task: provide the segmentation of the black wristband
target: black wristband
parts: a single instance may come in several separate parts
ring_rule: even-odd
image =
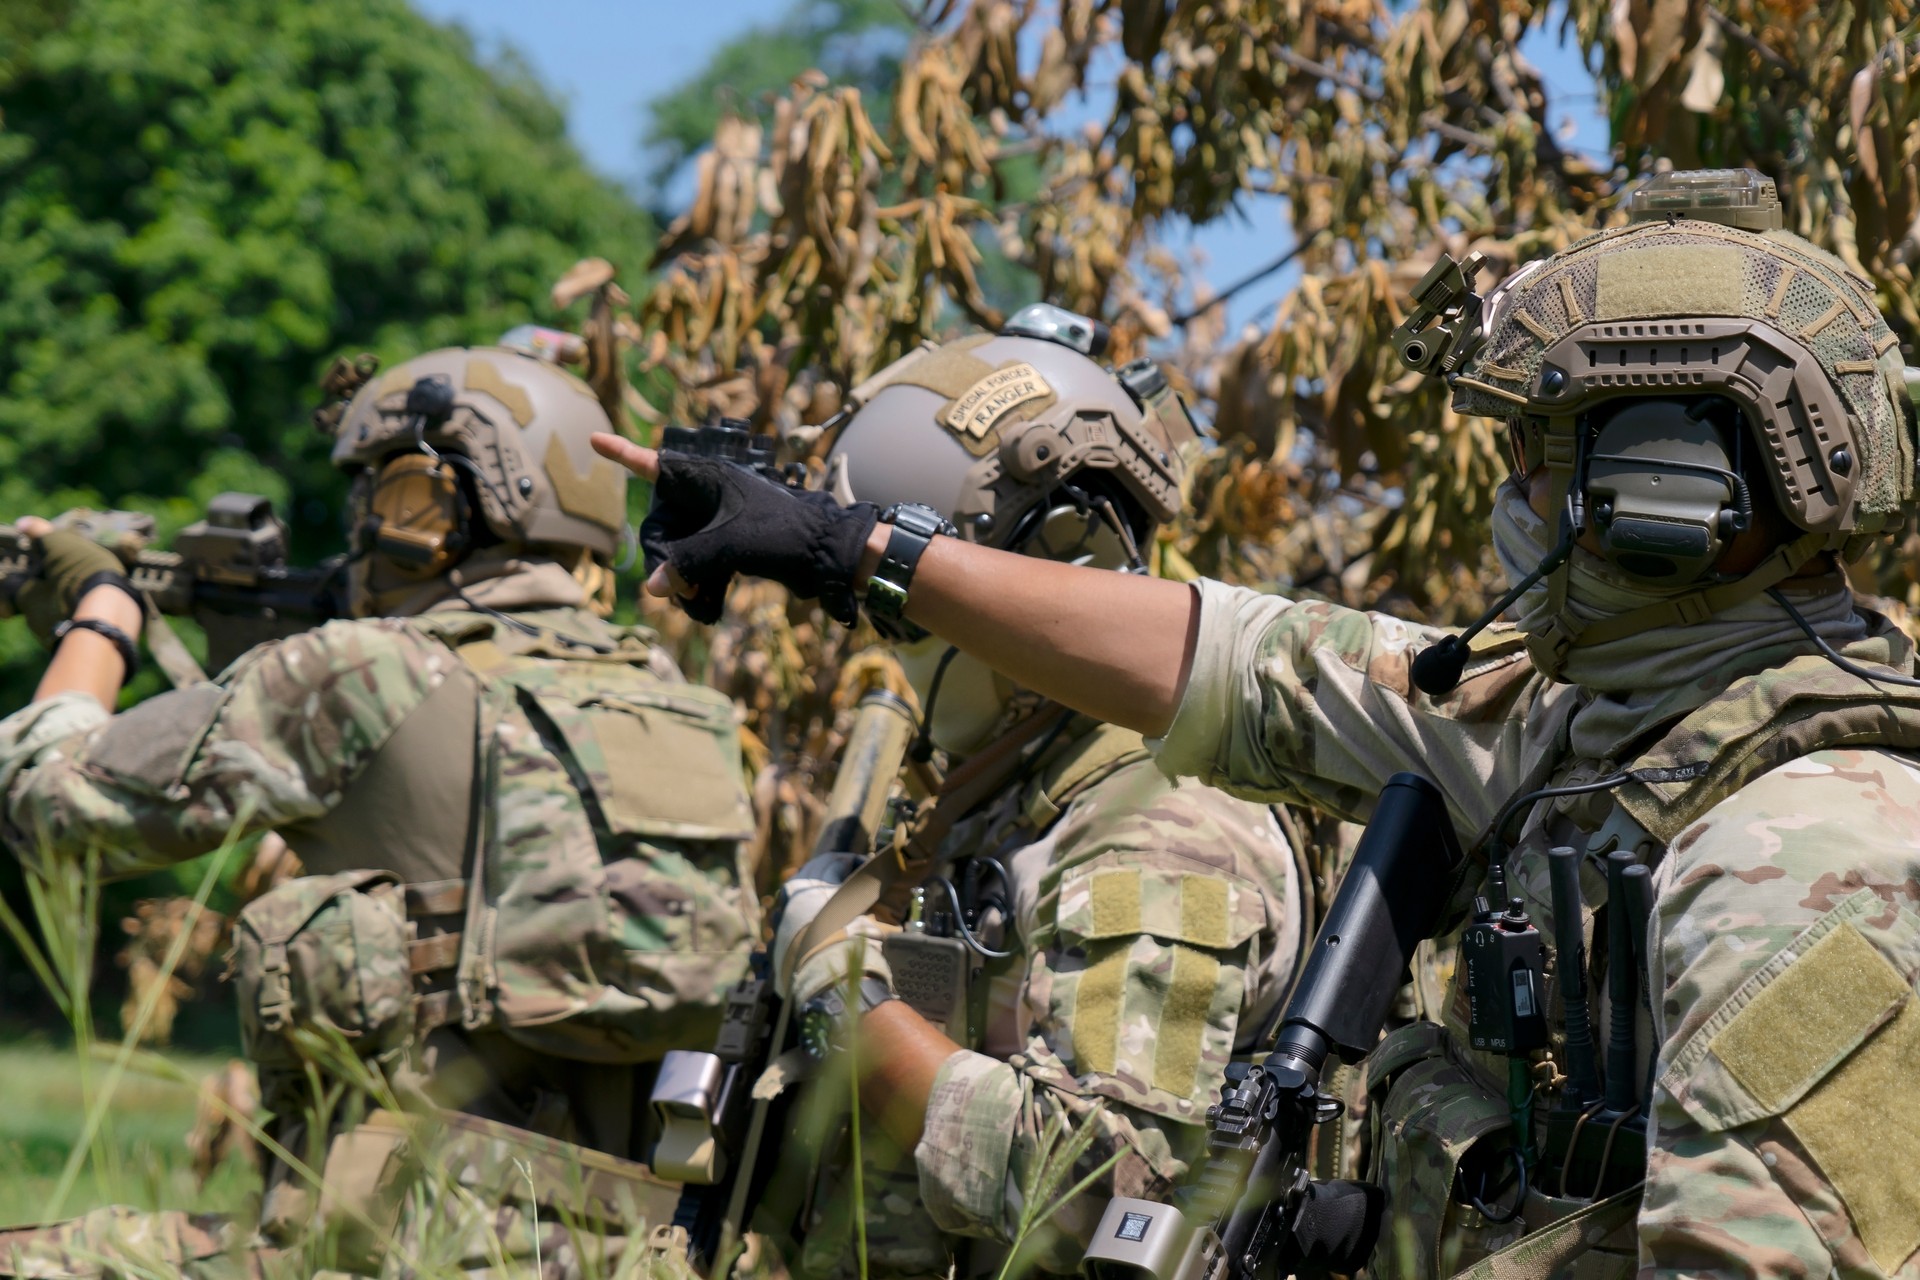
[[[123,683],[131,679],[139,667],[138,650],[134,640],[124,631],[111,623],[100,619],[88,618],[75,619],[69,618],[56,625],[51,633],[56,647],[74,630],[86,630],[101,636],[113,644],[124,664]]]
[[[135,605],[144,620],[147,611],[145,598],[125,574],[110,570],[103,570],[90,576],[82,582],[73,598],[75,606],[90,592],[96,588],[105,586],[114,588],[125,594]]]

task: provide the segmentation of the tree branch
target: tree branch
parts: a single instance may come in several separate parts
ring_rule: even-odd
[[[1170,323],[1175,326],[1183,327],[1213,308],[1227,301],[1244,290],[1282,270],[1325,233],[1325,227],[1312,231],[1301,237],[1286,251],[1273,260],[1231,284],[1211,299],[1171,318]]]

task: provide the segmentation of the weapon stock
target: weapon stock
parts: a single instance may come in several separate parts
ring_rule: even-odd
[[[754,1207],[763,1199],[774,1167],[767,1148],[783,1135],[784,1125],[775,1122],[783,1100],[777,1096],[754,1096],[756,1083],[787,1046],[792,1010],[779,988],[788,975],[775,975],[766,951],[754,955],[751,972],[730,993],[722,1027],[713,1053],[675,1050],[664,1057],[653,1096],[663,1133],[651,1163],[658,1176],[687,1183],[673,1225],[686,1231],[689,1258],[712,1264],[714,1275],[724,1274],[731,1265]],[[891,788],[904,765],[914,726],[912,710],[895,695],[879,689],[861,699],[812,853],[872,853]]]
[[[1313,1184],[1308,1176],[1308,1142],[1315,1126],[1338,1115],[1341,1104],[1319,1091],[1321,1073],[1330,1055],[1352,1064],[1372,1050],[1418,942],[1434,933],[1446,905],[1448,880],[1462,858],[1443,799],[1431,781],[1403,772],[1388,780],[1288,1004],[1272,1051],[1259,1064],[1232,1064],[1220,1102],[1209,1110],[1207,1153],[1177,1205],[1122,1197],[1110,1201],[1084,1258],[1083,1271],[1096,1280],[1245,1280],[1260,1273],[1284,1241],[1293,1244],[1299,1266],[1351,1272],[1365,1261],[1377,1224],[1377,1203],[1351,1184]]]

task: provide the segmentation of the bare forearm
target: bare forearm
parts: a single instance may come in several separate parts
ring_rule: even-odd
[[[1074,566],[975,546],[954,538],[935,538],[919,561],[909,595],[907,617],[1022,685],[1086,714],[1154,736],[1165,730],[1178,706],[1185,682],[1198,610],[1192,591],[1184,585],[1154,578]],[[889,530],[877,525],[865,569],[875,566]]]
[[[913,1150],[921,1138],[934,1083],[942,1063],[961,1048],[904,1002],[896,1000],[878,1006],[861,1019],[859,1064],[863,1109],[877,1118],[889,1137],[904,1150]]]
[[[115,645],[105,637],[90,631],[75,629],[60,642],[34,694],[36,702],[70,691],[86,692],[108,710],[113,709],[124,681],[130,676]],[[113,625],[132,638],[139,636],[142,620],[138,609],[122,590],[102,586],[85,595],[73,612],[75,620],[93,618]]]

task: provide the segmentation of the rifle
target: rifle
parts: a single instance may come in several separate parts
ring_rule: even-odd
[[[207,632],[209,663],[216,671],[259,643],[291,635],[346,614],[344,556],[333,557],[312,568],[287,564],[287,532],[267,497],[229,492],[214,497],[204,518],[179,532],[171,551],[153,550],[154,520],[144,513],[71,511],[55,520],[56,527],[82,532],[111,549],[121,560],[134,587],[150,602],[150,616],[191,617]],[[11,598],[41,571],[33,541],[11,526],[0,526],[0,597]],[[150,630],[150,648],[176,685],[206,678],[195,662],[162,626]]]
[[[767,951],[752,956],[749,974],[729,992],[722,1026],[713,1052],[674,1050],[663,1056],[651,1098],[663,1131],[650,1163],[657,1176],[686,1184],[672,1226],[685,1232],[689,1259],[721,1276],[732,1266],[753,1208],[760,1204],[775,1166],[768,1148],[785,1133],[783,1097],[755,1087],[789,1046],[793,1010],[781,995],[790,974],[774,974]],[[893,694],[877,689],[859,703],[813,853],[873,853],[892,786],[904,763],[915,723],[911,709]],[[796,957],[806,951],[804,941],[794,948]]]
[[[1196,1174],[1171,1204],[1120,1196],[1110,1201],[1085,1254],[1082,1270],[1095,1280],[1245,1280],[1274,1271],[1283,1247],[1290,1265],[1304,1271],[1352,1272],[1364,1265],[1379,1229],[1380,1191],[1364,1184],[1310,1181],[1308,1144],[1315,1127],[1339,1116],[1342,1103],[1319,1090],[1322,1069],[1331,1055],[1354,1064],[1374,1047],[1417,943],[1437,931],[1461,854],[1440,792],[1422,776],[1401,772],[1388,780],[1288,1003],[1271,1052],[1258,1064],[1231,1063],[1220,1102],[1208,1110],[1207,1150]]]

